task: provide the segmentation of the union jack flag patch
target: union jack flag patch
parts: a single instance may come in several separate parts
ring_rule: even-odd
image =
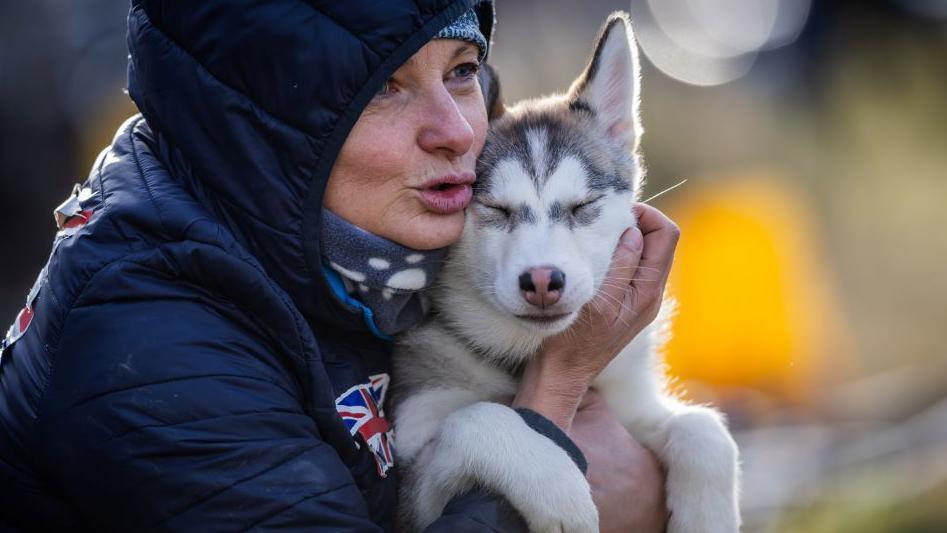
[[[359,434],[373,453],[380,477],[386,477],[387,470],[394,464],[393,441],[390,425],[385,417],[382,407],[390,380],[388,373],[369,376],[370,383],[359,384],[352,387],[336,399],[336,409],[354,438]]]

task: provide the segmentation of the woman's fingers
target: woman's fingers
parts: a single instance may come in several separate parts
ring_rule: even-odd
[[[615,320],[627,324],[643,319],[649,323],[657,315],[673,259],[680,232],[676,224],[658,210],[645,204],[638,203],[633,206],[638,222],[637,227],[630,228],[623,234],[615,251],[609,271],[597,297],[599,303],[594,307],[613,310]]]
[[[619,320],[629,323],[633,320],[643,318],[649,323],[657,316],[672,263],[680,232],[676,224],[655,208],[639,203],[634,206],[643,238],[643,248],[638,265],[630,279],[632,279],[622,299],[625,303],[622,307]]]
[[[644,238],[644,246],[637,274],[634,279],[639,278],[658,281],[663,286],[670,271],[676,246],[679,239],[680,231],[676,224],[656,208],[637,202],[633,207],[636,213],[639,227]]]
[[[628,280],[633,279],[643,252],[644,242],[642,232],[637,228],[633,227],[627,229],[621,237],[614,253],[610,267],[606,277],[606,281],[600,289],[603,302],[613,308],[621,304],[625,298],[625,293],[628,287]]]

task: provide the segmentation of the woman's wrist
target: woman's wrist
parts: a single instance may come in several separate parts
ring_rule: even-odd
[[[563,368],[553,362],[558,360],[550,354],[540,353],[526,367],[512,405],[513,408],[526,408],[536,412],[549,419],[564,431],[568,432],[578,407],[591,381],[581,372],[575,369]]]

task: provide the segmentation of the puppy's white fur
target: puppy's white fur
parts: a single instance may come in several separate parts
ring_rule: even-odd
[[[449,500],[476,485],[503,495],[523,515],[532,531],[596,531],[599,523],[587,480],[563,449],[528,426],[509,406],[517,388],[516,369],[537,352],[544,338],[570,327],[581,307],[590,301],[604,280],[616,243],[623,230],[635,223],[629,204],[638,194],[642,172],[637,149],[640,138],[638,57],[628,16],[616,13],[606,22],[589,65],[567,94],[523,103],[509,111],[492,129],[484,157],[495,161],[482,180],[489,178],[469,210],[463,236],[452,252],[432,297],[435,313],[429,321],[402,337],[395,358],[393,410],[402,476],[402,524],[417,530],[436,520]],[[733,532],[739,529],[737,451],[720,415],[709,407],[686,405],[669,394],[656,349],[661,318],[635,338],[597,379],[594,385],[635,438],[656,453],[668,470],[666,485],[670,532]],[[566,274],[567,285],[554,309],[569,317],[544,326],[515,317],[532,309],[520,295],[515,280],[524,270],[537,265],[554,265]],[[531,223],[498,222],[487,201],[530,208]],[[576,206],[595,197],[596,216],[565,223],[553,216],[556,206]],[[498,140],[500,128],[525,127],[524,143],[531,159],[513,156],[510,146]],[[551,169],[550,156],[581,145],[583,153],[562,156]],[[627,182],[605,186],[594,182],[617,172]],[[590,164],[606,171],[591,177]]]

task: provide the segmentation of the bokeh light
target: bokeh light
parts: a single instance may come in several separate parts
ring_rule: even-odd
[[[923,16],[943,19],[947,19],[947,1],[943,0],[897,0],[898,3],[908,10]]]
[[[631,10],[640,44],[647,58],[664,73],[683,82],[705,86],[718,85],[738,79],[750,71],[759,52],[789,45],[799,36],[809,15],[811,4],[810,0],[640,0],[631,2]]]

